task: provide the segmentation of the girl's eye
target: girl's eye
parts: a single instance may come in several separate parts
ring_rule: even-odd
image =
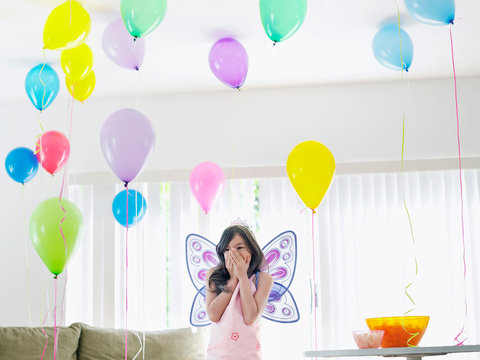
[[[245,248],[243,247],[238,247],[237,250],[241,250]]]
[[[228,252],[230,250],[228,249],[227,249],[223,252]]]

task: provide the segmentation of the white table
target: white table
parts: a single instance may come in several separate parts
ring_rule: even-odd
[[[472,352],[480,352],[480,345],[465,345],[461,346],[449,346],[427,347],[403,347],[389,348],[367,349],[332,350],[308,351],[304,353],[305,357],[315,358],[318,357],[347,357],[370,356],[399,357],[406,357],[407,360],[420,360],[424,356],[446,355],[451,353]]]

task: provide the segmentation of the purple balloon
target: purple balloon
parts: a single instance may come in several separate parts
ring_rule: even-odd
[[[106,159],[112,170],[121,181],[128,183],[135,178],[145,165],[153,150],[155,139],[154,131],[150,121],[145,115],[135,109],[125,108],[112,113],[105,121],[101,130],[100,140],[102,151]]]
[[[139,70],[143,62],[145,49],[145,43],[143,38],[138,38],[135,40],[126,29],[121,17],[108,25],[105,29],[102,36],[102,46],[107,56],[115,63],[128,69]]]
[[[222,38],[215,43],[212,47],[209,54],[209,62],[211,70],[217,78],[227,85],[233,88],[240,88],[244,83],[248,70],[248,55],[243,45],[233,38]]]

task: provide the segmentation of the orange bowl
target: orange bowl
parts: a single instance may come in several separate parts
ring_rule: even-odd
[[[399,347],[417,346],[425,332],[429,321],[429,316],[397,316],[395,317],[388,317],[370,318],[366,319],[367,326],[372,330],[384,330],[384,334],[381,346],[382,348]]]

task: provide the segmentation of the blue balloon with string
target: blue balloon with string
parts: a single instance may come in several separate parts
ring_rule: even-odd
[[[19,147],[10,151],[7,156],[5,160],[5,167],[8,175],[15,181],[23,184],[31,180],[36,174],[38,170],[39,164],[37,157],[31,149],[24,147]]]
[[[41,111],[46,109],[53,101],[56,97],[58,93],[60,85],[59,78],[55,70],[47,64],[39,64],[31,69],[28,73],[25,79],[25,89],[28,96],[31,101],[36,108]]]
[[[128,191],[124,190],[117,194],[114,199],[112,205],[112,211],[115,218],[119,224],[125,227],[127,226],[127,208],[128,210],[128,226],[130,227],[135,225],[139,223],[143,218],[146,212],[147,208],[147,204],[145,199],[141,193],[135,190],[129,189]],[[127,206],[127,195],[128,197],[128,209]]]
[[[404,70],[408,71],[411,65],[413,58],[413,43],[407,32],[397,25],[389,24],[382,27],[375,36],[372,43],[372,47],[374,55],[377,61],[388,68],[399,71]]]
[[[405,6],[412,17],[421,22],[430,25],[442,26],[443,25],[453,24],[455,17],[455,0],[405,0]]]

